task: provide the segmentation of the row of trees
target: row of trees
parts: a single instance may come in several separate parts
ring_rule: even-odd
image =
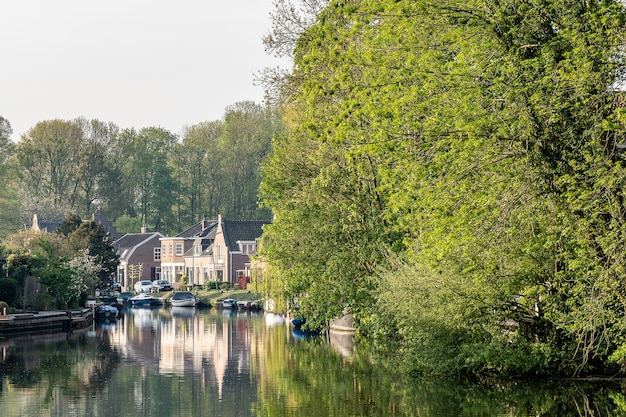
[[[275,139],[272,153],[263,168],[262,201],[276,216],[264,235],[262,256],[271,266],[268,278],[275,295],[296,301],[311,325],[320,325],[347,311],[355,314],[360,337],[416,370],[447,373],[580,374],[592,372],[626,372],[626,218],[624,157],[618,152],[624,140],[624,113],[616,85],[623,73],[626,14],[620,1],[581,2],[568,0],[510,1],[349,0],[345,1],[306,1],[315,16],[292,18],[304,9],[279,0],[269,47],[295,57],[292,72],[267,78],[284,110],[286,132]]]
[[[164,233],[176,233],[197,221],[204,215],[216,217],[218,213],[233,218],[268,218],[268,211],[259,209],[257,202],[260,162],[268,154],[272,135],[280,129],[277,117],[266,107],[250,102],[239,102],[227,108],[222,120],[201,123],[186,128],[181,138],[162,128],[119,129],[115,124],[81,118],[70,120],[49,120],[40,122],[32,128],[15,144],[10,141],[10,123],[5,119],[0,119],[0,175],[5,189],[0,193],[1,221],[0,236],[6,236],[28,222],[34,212],[47,221],[59,221],[70,212],[88,219],[98,206],[113,220],[120,219],[118,225],[122,231],[138,232],[142,224]]]

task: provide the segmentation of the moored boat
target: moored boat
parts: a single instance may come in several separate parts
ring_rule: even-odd
[[[237,306],[237,301],[235,300],[230,298],[226,298],[226,299],[221,300],[222,306],[224,309],[229,309],[236,308]]]
[[[291,322],[294,327],[299,328],[306,323],[306,317],[299,317],[291,319]]]
[[[105,304],[101,305],[96,308],[96,314],[98,318],[102,318],[113,319],[118,317],[119,311],[117,307],[111,305]]]
[[[180,291],[182,292],[175,292],[171,298],[170,297],[170,302],[173,307],[195,307],[197,303],[197,299],[192,293],[188,292]]]
[[[141,293],[129,299],[132,306],[137,307],[145,307],[156,306],[161,305],[161,300],[150,295],[146,293]]]

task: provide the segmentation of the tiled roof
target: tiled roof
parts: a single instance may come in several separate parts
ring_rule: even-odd
[[[227,245],[231,251],[239,251],[238,241],[254,241],[262,235],[262,226],[270,223],[270,221],[262,220],[238,221],[224,220],[223,228]]]
[[[133,233],[125,235],[113,242],[113,246],[116,250],[120,252],[126,249],[135,247],[141,243],[156,235],[158,237],[162,237],[162,234],[155,232],[150,233]]]
[[[195,224],[189,228],[178,234],[176,237],[188,238],[193,237],[204,237],[217,227],[217,220],[204,220]]]

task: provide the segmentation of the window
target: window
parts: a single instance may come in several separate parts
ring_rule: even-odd
[[[173,244],[169,243],[169,257],[172,257],[172,245]]]
[[[154,261],[160,261],[161,259],[161,247],[155,247],[154,250]]]
[[[218,262],[222,262],[222,244],[218,244],[217,247],[217,256]]]
[[[255,253],[255,243],[253,242],[238,242],[241,253],[245,255],[250,255]]]
[[[181,243],[176,243],[175,246],[175,252],[176,256],[182,256],[183,254],[183,244]]]

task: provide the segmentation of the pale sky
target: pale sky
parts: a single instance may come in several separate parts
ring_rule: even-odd
[[[265,53],[261,37],[271,29],[270,15],[273,0],[3,0],[0,4],[0,114],[12,124],[14,141],[40,121],[81,117],[115,123],[121,128],[163,127],[178,135],[184,126],[221,119],[227,106],[243,100],[264,101],[262,88],[254,85],[254,75],[266,67],[286,67],[290,64]]]

